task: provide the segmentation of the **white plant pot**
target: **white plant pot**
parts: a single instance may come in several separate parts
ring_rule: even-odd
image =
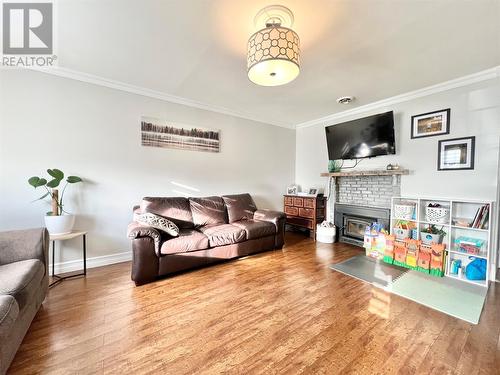
[[[66,234],[71,232],[73,228],[75,220],[75,215],[60,215],[58,216],[45,216],[45,224],[49,234],[54,235]]]

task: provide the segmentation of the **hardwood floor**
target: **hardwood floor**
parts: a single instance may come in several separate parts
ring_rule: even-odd
[[[500,367],[500,289],[498,285],[491,284],[480,325],[472,325],[391,294],[329,269],[329,264],[338,262],[360,253],[360,249],[344,244],[318,244],[298,234],[287,233],[287,244],[284,250],[269,252],[179,275],[136,288],[130,279],[130,262],[90,270],[86,279],[68,280],[53,288],[34,321],[10,369],[10,374],[148,374],[276,374],[332,374],[341,373],[364,374],[439,374],[448,373],[471,374],[498,374]]]

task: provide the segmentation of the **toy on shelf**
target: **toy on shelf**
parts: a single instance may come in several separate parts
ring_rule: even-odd
[[[462,263],[460,259],[453,259],[451,262],[451,267],[450,274],[454,275],[461,276],[460,272],[461,270]]]
[[[410,237],[412,233],[412,230],[416,228],[415,223],[410,221],[400,220],[398,220],[394,226],[393,228],[393,232],[397,240],[401,240],[402,241]]]
[[[431,248],[427,246],[421,245],[420,248],[418,256],[417,265],[417,270],[428,274],[430,272],[431,252]]]
[[[466,254],[470,254],[477,255],[484,249],[485,241],[481,239],[474,238],[462,236],[459,237],[454,240],[455,246],[457,251],[462,252]]]
[[[375,222],[370,226],[366,226],[364,238],[364,245],[366,252],[366,256],[378,259],[383,259],[386,246],[386,238],[387,232],[384,228],[382,224]]]
[[[386,250],[384,254],[383,260],[388,263],[440,277],[444,275],[444,269],[445,245],[433,243],[430,247],[423,244],[420,240],[406,239],[403,241],[394,240],[390,243],[393,247],[392,253],[388,247],[388,237],[395,237],[393,236],[386,236]]]
[[[419,251],[421,243],[421,241],[412,239],[406,239],[405,241],[406,251],[407,249],[406,264],[407,266],[412,269],[417,269],[417,260],[419,255]]]
[[[414,229],[411,229],[411,239],[418,240],[418,232],[416,228],[412,228]]]
[[[385,263],[393,264],[394,258],[394,248],[395,236],[393,235],[386,235],[385,238],[386,242],[385,246],[384,255],[383,259]]]
[[[433,243],[431,246],[431,251],[432,251],[431,255],[430,272],[431,275],[441,277],[444,275],[444,268],[445,248],[445,244],[439,244]]]
[[[396,241],[394,243],[394,259],[393,264],[399,266],[406,267],[406,260],[407,250],[404,242]]]
[[[474,280],[479,281],[486,280],[486,275],[487,263],[486,259],[482,259],[473,257],[468,257],[471,261],[466,267],[465,271],[465,275],[468,280]]]

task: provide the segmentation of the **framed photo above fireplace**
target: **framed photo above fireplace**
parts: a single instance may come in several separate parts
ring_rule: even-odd
[[[449,134],[450,130],[450,109],[441,110],[418,115],[412,116],[411,121],[412,125],[411,134],[411,139],[419,138]]]
[[[438,141],[438,170],[469,170],[474,169],[475,149],[475,136],[470,137],[458,138]]]

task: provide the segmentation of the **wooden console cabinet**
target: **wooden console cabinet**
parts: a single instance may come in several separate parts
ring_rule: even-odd
[[[286,223],[293,226],[309,229],[310,236],[315,239],[316,224],[320,223],[325,219],[326,211],[326,199],[322,194],[316,197],[312,196],[284,195],[284,211],[287,216]]]

